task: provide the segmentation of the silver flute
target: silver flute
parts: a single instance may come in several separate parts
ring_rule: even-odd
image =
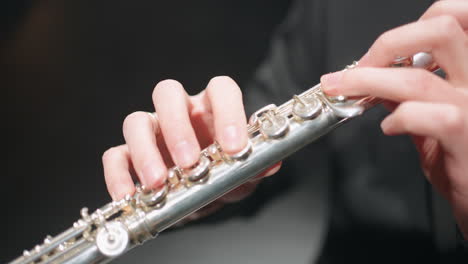
[[[9,264],[106,263],[148,240],[156,237],[159,233],[238,186],[322,136],[349,119],[360,115],[367,109],[379,103],[378,99],[371,97],[354,99],[343,96],[329,97],[323,93],[320,83],[279,106],[269,105],[262,108],[251,116],[248,126],[249,140],[246,148],[235,155],[227,155],[216,142],[202,150],[198,163],[190,169],[183,169],[176,167],[169,169],[166,184],[155,191],[139,187],[133,196],[128,195],[122,200],[109,203],[89,214],[87,208],[81,209],[81,217],[72,227],[55,237],[47,236],[43,243],[23,252],[23,255],[14,260]],[[398,58],[391,66],[398,67],[419,67],[432,71],[437,68],[429,53],[419,53],[411,57]],[[358,64],[354,63],[344,70],[350,70]]]

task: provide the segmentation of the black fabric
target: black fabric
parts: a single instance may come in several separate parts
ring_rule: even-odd
[[[313,144],[306,149],[314,153],[327,153],[327,162],[318,163],[311,160],[294,163],[295,171],[307,171],[311,173],[298,175],[283,171],[282,177],[314,177],[314,172],[318,167],[331,166],[329,171],[330,186],[324,186],[331,194],[322,202],[331,205],[330,227],[323,253],[319,263],[338,263],[358,261],[362,263],[437,263],[442,257],[434,243],[432,212],[426,180],[420,168],[417,154],[408,136],[387,137],[382,134],[379,125],[387,112],[380,106],[346,124],[321,140],[321,144]],[[324,1],[318,0],[299,0],[294,3],[286,20],[280,27],[272,42],[270,54],[258,71],[256,77],[245,92],[246,104],[249,114],[264,105],[272,103],[279,104],[316,83],[322,74],[340,69],[362,55],[377,36],[390,28],[415,20],[431,5],[433,1],[384,1],[362,0],[349,1],[341,0]]]
[[[466,251],[464,252],[468,253],[468,240],[465,239],[462,234],[459,228],[457,226],[457,237],[459,244],[459,248],[460,246],[461,250]]]

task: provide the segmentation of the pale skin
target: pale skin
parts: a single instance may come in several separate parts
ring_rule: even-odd
[[[447,0],[434,3],[418,21],[387,31],[378,38],[354,70],[329,74],[322,77],[321,81],[324,91],[331,95],[363,96],[368,95],[384,99],[392,113],[381,122],[383,134],[390,135],[410,134],[421,157],[421,166],[427,179],[450,203],[459,228],[468,240],[468,27],[468,0]],[[242,150],[247,144],[246,120],[240,88],[230,77],[214,77],[199,95],[188,96],[182,85],[175,80],[166,80],[157,84],[152,95],[156,113],[152,116],[144,111],[131,114],[124,120],[123,131],[126,144],[112,148],[104,153],[103,160],[106,183],[113,200],[117,200],[136,191],[132,175],[148,188],[156,188],[165,182],[168,168],[175,164],[183,168],[188,168],[197,162],[200,150],[216,140],[227,154],[234,154]],[[387,68],[397,56],[410,56],[421,51],[431,53],[437,63],[447,73],[447,78],[443,79],[425,70],[405,68]],[[281,164],[277,164],[251,181],[224,196],[192,218],[197,218],[215,211],[225,203],[241,200],[252,192],[262,177],[272,175],[279,170]]]

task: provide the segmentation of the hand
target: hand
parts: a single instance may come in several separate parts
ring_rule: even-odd
[[[242,150],[246,147],[248,138],[246,122],[242,99],[242,94],[236,83],[228,77],[216,77],[211,80],[205,90],[194,96],[188,96],[181,84],[173,80],[165,80],[156,85],[152,96],[156,113],[152,114],[145,112],[135,112],[126,117],[123,126],[123,132],[126,144],[108,149],[103,156],[104,173],[108,190],[114,200],[122,199],[126,194],[134,194],[135,186],[132,178],[136,178],[144,185],[149,188],[156,188],[164,184],[167,176],[168,168],[176,165],[182,168],[189,168],[199,160],[201,150],[216,140],[227,154],[235,154]],[[261,177],[269,176],[279,170],[279,163],[251,181],[237,188],[218,200],[211,206],[196,215],[201,216],[220,208],[225,202],[234,202],[244,198],[254,190]]]
[[[361,60],[358,68],[350,71],[335,73],[323,76],[321,80],[326,94],[356,96],[369,95],[381,98],[393,104],[393,112],[380,125],[386,135],[410,134],[420,154],[421,165],[427,178],[435,187],[451,204],[457,222],[464,236],[468,239],[468,37],[466,33],[468,26],[468,1],[447,0],[438,2],[431,6],[418,21],[389,31],[380,36]],[[410,68],[385,68],[398,56],[411,56],[418,52],[430,52],[437,63],[449,77],[445,80],[425,70]]]

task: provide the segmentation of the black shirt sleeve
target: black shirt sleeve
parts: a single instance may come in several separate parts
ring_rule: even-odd
[[[258,69],[256,73],[255,77],[245,91],[246,105],[247,113],[250,114],[265,105],[273,103],[279,105],[289,99],[294,95],[314,85],[319,79],[321,74],[323,73],[325,56],[326,42],[325,11],[326,1],[313,1],[301,0],[294,2],[285,20],[280,26],[273,37],[271,46],[266,59]]]

